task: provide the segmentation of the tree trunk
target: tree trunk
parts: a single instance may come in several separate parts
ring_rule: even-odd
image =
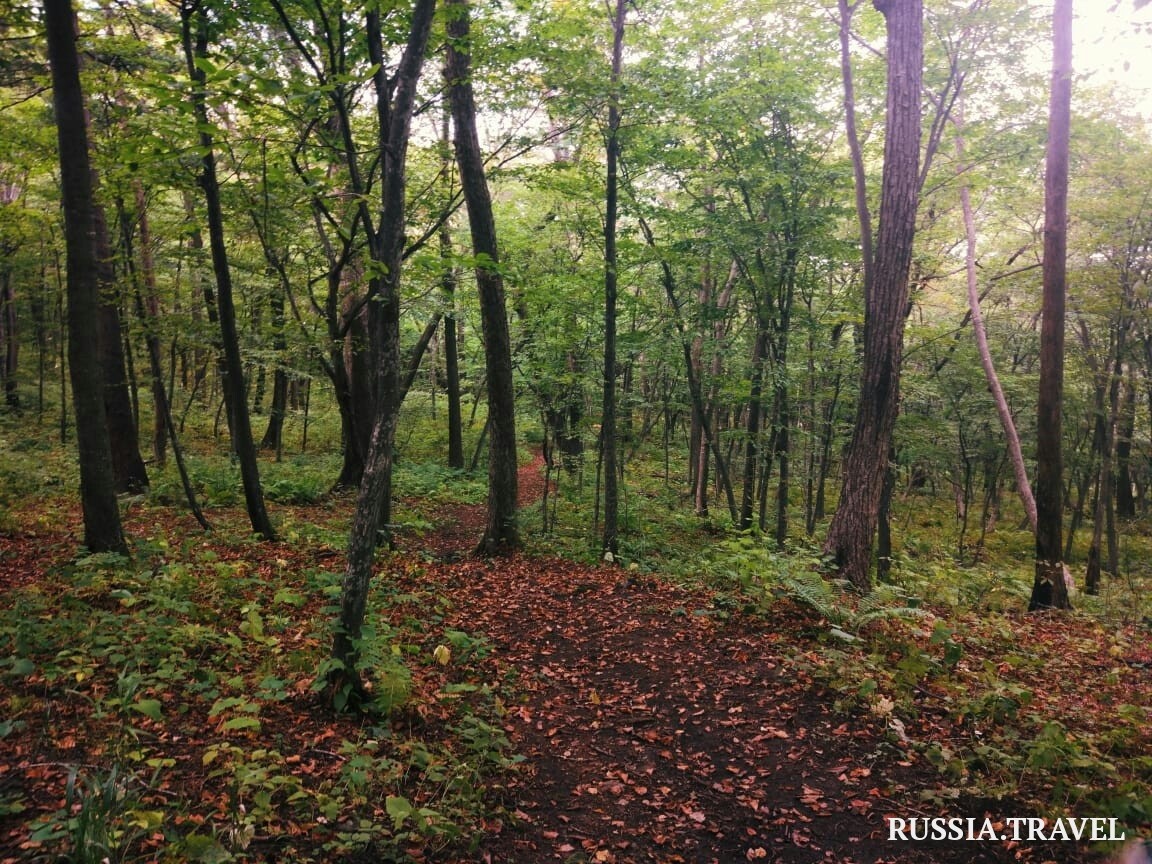
[[[276,292],[270,300],[273,331],[273,348],[278,362],[274,371],[272,396],[267,427],[260,445],[261,449],[279,453],[282,448],[283,428],[287,410],[288,377],[284,367],[286,360],[287,343],[285,332],[285,295],[281,292]]]
[[[463,194],[466,201],[473,248],[477,261],[476,278],[479,291],[488,395],[489,448],[487,524],[476,550],[485,554],[509,552],[520,546],[516,521],[518,469],[516,452],[515,409],[510,340],[494,218],[480,150],[471,75],[469,0],[447,0],[449,38],[446,67],[455,131],[455,150]]]
[[[90,551],[128,553],[115,493],[110,447],[102,397],[103,385],[96,331],[92,324],[97,318],[99,304],[95,239],[95,218],[84,99],[80,83],[75,20],[71,0],[44,0],[44,16],[53,86],[53,102],[56,120],[67,259],[68,331],[68,354],[76,421],[85,545]]]
[[[446,392],[447,397],[448,467],[462,470],[465,466],[463,442],[458,340],[459,332],[456,314],[456,289],[459,273],[452,259],[452,232],[449,220],[445,219],[440,229],[439,238],[442,272],[441,285],[445,314],[443,346],[445,360]],[[441,142],[443,149],[441,169],[446,177],[450,174],[451,155],[450,146],[450,129],[451,107],[445,103],[442,119]]]
[[[1043,262],[1043,286],[1040,373],[1037,427],[1037,470],[1035,490],[1037,509],[1035,576],[1029,604],[1029,610],[1047,608],[1070,609],[1062,556],[1062,492],[1063,458],[1061,448],[1063,387],[1068,172],[1072,75],[1072,0],[1055,0],[1053,15],[1053,53],[1045,182],[1045,216]]]
[[[412,11],[409,37],[394,78],[390,81],[385,73],[379,11],[373,9],[366,14],[366,34],[369,56],[376,70],[373,76],[381,167],[381,206],[378,230],[367,227],[372,257],[381,272],[369,282],[375,311],[371,332],[378,361],[375,418],[352,523],[338,619],[331,652],[336,667],[326,675],[335,707],[353,707],[366,696],[359,670],[361,638],[376,546],[382,524],[386,526],[390,506],[394,435],[399,405],[399,293],[406,211],[406,158],[416,94],[436,0],[416,0]],[[365,198],[359,204],[366,227],[373,223]],[[337,110],[345,109],[336,97]]]
[[[755,494],[755,482],[759,465],[759,444],[762,409],[762,396],[763,369],[769,336],[766,325],[757,314],[758,324],[754,344],[752,362],[751,389],[747,407],[747,420],[740,517],[738,524],[739,530],[746,531],[751,529]]]
[[[199,182],[205,197],[209,231],[209,242],[215,278],[217,310],[226,369],[223,383],[226,404],[230,406],[232,446],[240,465],[247,511],[254,532],[270,542],[277,538],[265,508],[255,445],[253,441],[245,391],[242,359],[240,354],[230,269],[225,241],[213,141],[206,105],[205,73],[196,61],[207,57],[208,47],[207,22],[202,8],[184,6],[181,10],[183,44],[188,71],[192,84],[193,110],[200,128],[201,168]],[[197,27],[193,40],[193,19],[195,15]]]
[[[155,338],[157,354],[160,347],[156,331],[160,318],[159,300],[156,281],[150,222],[147,211],[147,203],[144,186],[136,179],[133,184],[135,212],[139,238],[140,275],[143,289],[143,310],[147,313],[146,320],[148,338]],[[166,420],[165,413],[170,411],[170,405],[162,377],[157,378],[154,370],[152,385],[154,408],[152,442],[153,458],[158,466],[163,467],[166,459],[166,433],[170,424]],[[164,401],[164,411],[159,407]]]
[[[1122,519],[1131,519],[1135,517],[1136,511],[1130,462],[1133,436],[1135,431],[1136,407],[1136,385],[1134,373],[1130,373],[1126,386],[1120,423],[1116,438],[1116,516]]]
[[[961,182],[960,195],[966,234],[966,267],[967,293],[973,329],[986,379],[994,400],[1000,422],[1005,434],[1018,490],[1033,534],[1037,529],[1037,509],[1016,427],[993,362],[980,305],[976,268],[976,232],[968,182]],[[956,145],[958,159],[957,174],[962,177],[967,170],[962,133],[964,120],[959,116],[956,121],[957,132]]]
[[[604,473],[604,525],[602,549],[613,556],[618,552],[618,518],[619,496],[617,469],[616,386],[617,363],[616,350],[618,265],[617,258],[618,182],[620,111],[620,84],[626,9],[626,0],[616,0],[613,18],[613,45],[609,86],[609,110],[606,134],[606,183],[604,244],[604,331],[603,403],[601,421],[601,455]]]
[[[899,387],[908,296],[909,273],[919,197],[918,188],[921,122],[920,105],[923,53],[922,0],[875,0],[874,4],[886,17],[888,37],[888,79],[887,120],[879,224],[872,285],[865,284],[864,354],[859,399],[852,439],[845,460],[840,498],[824,547],[838,569],[860,591],[869,591],[872,542],[876,531],[885,472],[899,403]]]
[[[129,390],[120,313],[119,292],[112,264],[112,250],[103,206],[96,202],[93,211],[97,260],[96,264],[100,295],[98,322],[102,372],[104,380],[103,396],[110,440],[114,476],[118,492],[141,492],[149,486],[147,472],[139,448],[136,418]],[[94,196],[98,187],[94,171],[92,184]]]
[[[0,274],[0,349],[3,355],[0,359],[0,376],[3,380],[5,403],[11,409],[20,409],[20,404],[17,376],[19,343],[17,329],[17,313],[14,294],[12,288],[11,269],[4,265]]]

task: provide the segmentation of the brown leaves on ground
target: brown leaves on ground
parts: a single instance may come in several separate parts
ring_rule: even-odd
[[[415,555],[392,569],[395,589],[438,597],[447,610],[444,624],[489,639],[493,650],[472,669],[480,684],[494,685],[505,701],[503,727],[526,762],[490,789],[490,803],[505,815],[484,821],[477,853],[465,855],[413,850],[414,860],[513,862],[843,862],[939,862],[1080,861],[1082,853],[1071,843],[1028,847],[1008,842],[890,843],[886,816],[937,816],[935,807],[918,804],[917,792],[941,786],[941,777],[891,727],[886,712],[836,713],[833,695],[789,656],[803,655],[811,624],[785,603],[769,617],[718,618],[709,595],[622,570],[519,556],[487,562],[462,556],[477,537],[482,508],[460,507],[440,515],[446,528],[414,545],[436,552],[437,564]],[[261,736],[281,736],[285,771],[308,785],[334,770],[340,758],[326,741],[350,732],[347,719],[336,721],[295,686],[308,687],[304,672],[276,713],[262,713],[263,732],[237,730],[226,737],[243,747],[262,747]],[[100,760],[85,713],[56,695],[50,747],[1,756],[0,781],[20,770],[24,784],[41,786],[32,803],[56,807],[65,761]],[[175,759],[185,790],[206,799],[185,818],[202,822],[228,801],[204,767],[206,748],[217,744],[231,715],[208,716],[194,706],[173,727],[156,727],[155,756]],[[1022,620],[1023,635],[1042,644],[1064,680],[1034,683],[1054,712],[1068,706],[1077,668],[1055,640],[1090,637],[1031,618]],[[332,549],[218,545],[221,560],[268,555],[252,564],[271,581],[321,562],[333,570],[341,565]],[[435,713],[445,703],[439,690],[457,666],[430,649],[427,666],[415,670],[413,708],[404,721],[431,734],[446,734]],[[6,589],[36,580],[45,537],[0,538]],[[955,735],[944,714],[925,709],[915,737]],[[998,819],[1035,812],[994,812],[976,800],[948,815]],[[542,481],[536,464],[522,471],[522,500],[538,498]],[[286,823],[281,828],[303,850],[320,826]],[[1099,651],[1093,675],[1133,658],[1112,656]],[[1106,713],[1105,706],[1079,701],[1094,718]],[[321,616],[318,597],[301,612]],[[6,743],[30,743],[30,731]],[[61,558],[69,545],[54,537]]]

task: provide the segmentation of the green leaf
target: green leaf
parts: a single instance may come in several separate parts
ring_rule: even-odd
[[[223,730],[233,731],[247,729],[259,730],[261,725],[257,718],[248,716],[239,716],[226,721],[223,726]]]
[[[12,662],[10,670],[12,674],[20,676],[26,677],[32,674],[36,671],[36,666],[34,662],[26,658],[15,658]]]
[[[181,845],[181,853],[190,861],[202,862],[202,864],[223,864],[234,860],[232,855],[222,846],[216,838],[202,835],[192,834],[184,838]]]
[[[143,699],[136,702],[129,706],[133,710],[138,712],[158,722],[162,721],[161,704],[160,700],[150,699]]]
[[[412,815],[413,811],[413,806],[406,798],[397,796],[388,796],[386,799],[386,812],[394,820],[394,830],[399,830],[402,826],[404,821]]]

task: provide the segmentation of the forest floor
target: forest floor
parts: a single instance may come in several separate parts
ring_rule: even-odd
[[[470,561],[434,567],[428,572],[455,601],[455,624],[485,634],[493,641],[493,680],[514,669],[520,701],[509,712],[507,730],[527,765],[508,785],[520,819],[484,844],[484,860],[508,862],[561,861],[626,862],[980,862],[1089,860],[1086,851],[1070,843],[1023,844],[1012,840],[914,843],[888,840],[887,817],[936,816],[946,812],[917,796],[941,786],[940,773],[885,717],[867,711],[850,715],[833,710],[838,696],[797,666],[795,647],[811,640],[810,615],[785,602],[772,614],[718,620],[711,595],[610,566],[588,567],[562,560],[519,557],[502,561]],[[445,515],[433,545],[443,558],[463,556],[483,525],[483,508],[462,506]],[[1004,817],[1036,814],[1009,802],[960,797],[946,815],[989,819],[1006,835]],[[521,469],[520,490],[524,503],[541,498],[540,463]],[[948,736],[956,731],[925,722],[924,729]]]
[[[461,735],[450,708],[481,686],[498,692],[493,718],[524,761],[478,780],[488,813],[465,853],[455,841],[421,849],[419,831],[411,832],[405,860],[515,862],[895,862],[1081,862],[1095,855],[1073,842],[1023,843],[1010,839],[939,842],[889,841],[887,817],[963,816],[1010,834],[1005,819],[1036,816],[1045,767],[1030,766],[1029,792],[990,799],[951,754],[978,741],[989,718],[957,716],[956,695],[994,669],[1005,716],[1025,702],[1061,724],[1051,759],[1076,760],[1088,732],[1111,728],[1118,705],[1147,705],[1152,686],[1152,657],[1137,624],[1118,636],[1087,620],[1018,615],[1008,635],[1037,661],[1016,667],[979,640],[936,640],[930,626],[917,631],[925,657],[963,641],[969,674],[944,687],[926,677],[914,685],[919,710],[904,724],[886,698],[845,702],[835,676],[851,676],[821,640],[829,628],[788,598],[754,613],[723,608],[713,593],[620,567],[525,556],[482,561],[469,556],[483,522],[482,505],[451,505],[438,510],[432,530],[418,539],[401,537],[401,564],[389,564],[395,622],[428,615],[432,601],[446,633],[472,634],[486,646],[461,635],[450,664],[413,662],[412,697],[391,722],[419,735]],[[349,757],[335,745],[341,737],[392,735],[330,714],[307,689],[315,667],[288,673],[234,669],[233,692],[215,679],[182,690],[155,672],[140,692],[124,692],[123,655],[72,664],[66,674],[50,674],[12,657],[1,695],[18,708],[0,731],[0,802],[20,802],[0,814],[0,861],[42,860],[63,830],[44,817],[38,835],[27,828],[30,815],[75,812],[68,767],[105,763],[129,716],[137,749],[125,753],[157,771],[126,822],[139,821],[134,860],[165,860],[158,808],[180,795],[190,800],[176,822],[188,829],[236,824],[241,781],[263,784],[265,821],[230,852],[206,841],[197,860],[393,860],[374,849],[327,858],[319,839],[341,815],[302,817],[289,804],[328,778],[346,791],[354,786]],[[205,543],[217,568],[232,566],[238,593],[276,590],[276,602],[301,607],[274,628],[272,614],[237,605],[235,628],[276,656],[292,656],[289,645],[323,651],[323,631],[291,622],[325,617],[303,584],[286,576],[322,562],[339,570],[339,550],[281,544],[273,552]],[[68,588],[49,572],[72,554],[74,540],[54,525],[0,534],[0,597],[32,588],[50,601]],[[181,528],[146,510],[128,521],[135,537],[167,533],[162,548],[176,549]],[[1117,752],[1152,754],[1152,731],[1144,719],[1115,736]],[[85,607],[127,617],[129,589],[102,586]],[[537,501],[543,488],[539,462],[521,471],[521,499]],[[365,794],[364,805],[399,828],[406,815]],[[227,646],[205,640],[206,650],[188,656],[202,667]],[[336,501],[325,519],[346,519],[348,501]],[[260,675],[264,700],[219,694],[253,692]],[[425,657],[439,636],[431,634],[418,648]],[[56,645],[58,658],[82,649]],[[1073,809],[1075,790],[1060,793]],[[416,805],[424,791],[406,792]],[[395,782],[411,782],[405,767]]]

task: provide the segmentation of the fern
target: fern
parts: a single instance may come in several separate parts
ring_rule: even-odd
[[[852,616],[852,629],[859,629],[874,621],[901,618],[921,617],[925,615],[924,610],[908,604],[909,596],[895,585],[877,585],[873,591],[860,599]]]
[[[782,573],[779,583],[780,588],[785,596],[811,609],[819,615],[837,625],[841,624],[846,607],[840,602],[832,583],[810,570]]]

